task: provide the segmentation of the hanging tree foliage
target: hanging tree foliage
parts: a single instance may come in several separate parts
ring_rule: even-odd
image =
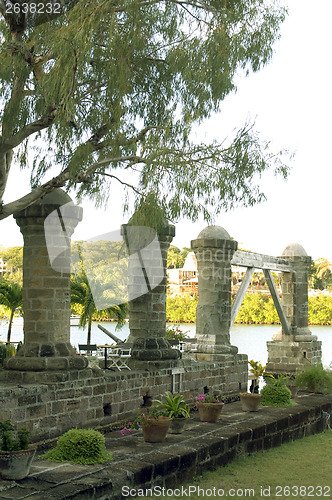
[[[74,188],[78,196],[94,197],[97,203],[106,201],[113,189],[123,188],[127,197],[131,191],[140,207],[146,198],[156,201],[170,219],[187,216],[194,220],[202,214],[208,221],[218,211],[231,207],[239,201],[244,205],[252,205],[264,197],[257,184],[257,176],[269,168],[286,177],[288,169],[283,162],[282,153],[272,154],[268,144],[260,139],[252,124],[245,124],[229,142],[217,141],[207,144],[193,139],[192,128],[217,111],[223,99],[235,89],[234,76],[238,70],[257,71],[270,60],[285,12],[276,0],[46,0],[36,2],[17,0],[0,0],[0,82],[0,201],[0,220],[25,207],[57,187]],[[20,161],[20,166],[31,169],[31,188],[27,187],[27,196],[6,204],[5,187],[14,158]],[[129,203],[125,196],[124,207]]]

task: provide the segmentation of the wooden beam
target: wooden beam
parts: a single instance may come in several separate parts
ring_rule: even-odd
[[[244,276],[241,284],[232,305],[231,314],[231,322],[230,327],[232,327],[242,303],[248,287],[250,283],[255,270],[254,268],[248,268]]]
[[[239,250],[235,252],[231,262],[232,265],[260,269],[267,269],[282,272],[291,272],[293,271],[291,262],[289,260],[257,253]]]
[[[286,335],[288,335],[291,333],[289,324],[282,306],[277,289],[274,282],[271,272],[269,269],[263,269],[264,275],[272,296],[276,309],[282,325],[283,330]]]

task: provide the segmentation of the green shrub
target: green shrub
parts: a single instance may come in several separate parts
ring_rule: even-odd
[[[332,297],[322,294],[317,296],[309,297],[308,302],[308,320],[309,324],[315,325],[332,325]]]
[[[4,360],[9,357],[15,356],[16,352],[15,346],[12,344],[7,344],[3,342],[0,342],[0,366],[3,365]]]
[[[6,357],[11,357],[15,356],[16,352],[16,349],[14,345],[12,344],[7,344],[6,347]]]
[[[332,371],[324,368],[322,364],[318,363],[307,367],[299,373],[297,375],[295,381],[296,385],[302,389],[306,389],[312,392],[319,392],[330,393],[332,390]]]
[[[252,293],[250,294],[246,294],[236,318],[235,323],[246,324],[279,324],[280,322],[277,312],[274,305],[273,299],[269,296],[264,294],[258,293]]]
[[[7,421],[0,422],[0,434],[1,440],[0,451],[12,451],[25,450],[29,448],[29,437],[30,433],[25,426],[23,427],[15,433],[15,429],[10,420],[5,420]],[[17,435],[17,439],[15,439],[15,434]]]
[[[0,365],[3,365],[3,363],[6,357],[6,344],[2,342],[0,342]]]
[[[196,323],[196,311],[198,300],[198,295],[191,296],[189,294],[183,297],[181,296],[167,297],[166,310],[166,318],[167,322],[174,323]]]
[[[57,445],[54,449],[50,450],[43,455],[43,458],[57,462],[71,462],[81,464],[88,464],[103,463],[113,459],[112,455],[106,450],[104,437],[100,432],[90,429],[72,429],[67,432],[58,439]]]
[[[282,381],[277,381],[273,383],[268,383],[261,391],[261,405],[266,406],[283,407],[288,406],[292,406],[291,397],[291,391],[286,387]]]

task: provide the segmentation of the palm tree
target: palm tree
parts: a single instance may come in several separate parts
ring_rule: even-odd
[[[332,265],[327,259],[323,258],[320,258],[315,261],[315,265],[317,270],[317,277],[321,279],[324,278],[326,278],[326,276],[329,272],[332,273]]]
[[[330,287],[332,283],[332,265],[327,259],[323,258],[318,258],[311,266],[310,272],[309,274],[311,282],[311,287],[322,290]]]
[[[79,326],[83,327],[88,323],[87,344],[91,344],[91,328],[93,315],[97,312],[97,310],[87,275],[81,274],[76,278],[71,280],[71,299],[72,303],[79,304],[82,306],[82,310],[80,318],[80,322]],[[120,304],[104,309],[107,314],[111,316],[115,316],[118,322],[117,328],[121,327],[124,323],[128,311],[127,304]]]
[[[0,285],[0,304],[4,305],[10,309],[10,314],[8,330],[7,335],[7,342],[10,342],[11,333],[12,325],[14,314],[16,309],[22,307],[22,286],[17,283],[9,282],[5,280],[1,280]]]

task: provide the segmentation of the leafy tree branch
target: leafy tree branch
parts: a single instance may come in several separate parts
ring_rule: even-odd
[[[227,144],[220,137],[210,144],[200,143],[193,137],[192,128],[219,110],[224,98],[235,89],[234,78],[238,70],[256,71],[269,62],[286,12],[276,0],[204,0],[105,0],[96,2],[91,0],[64,0],[61,12],[57,14],[8,13],[5,2],[0,1],[0,98],[0,200],[4,199],[8,176],[15,161],[31,171],[31,187],[21,199],[5,204],[1,200],[0,219],[26,207],[57,187],[75,190],[77,195],[96,199],[107,198],[115,180],[134,194],[131,208],[152,196],[156,199],[167,217],[174,218],[185,216],[195,219],[201,214],[209,220],[222,209],[226,209],[239,202],[250,205],[264,199],[258,181],[261,174],[270,168],[287,178],[288,167],[282,156],[287,152],[273,153],[267,141],[261,140],[251,124],[244,125]]]

